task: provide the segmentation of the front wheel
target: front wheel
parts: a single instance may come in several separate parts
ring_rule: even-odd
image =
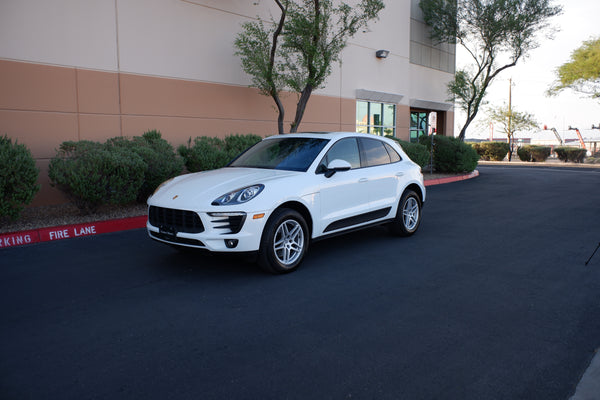
[[[395,234],[401,236],[410,236],[416,232],[421,222],[421,208],[422,206],[420,198],[413,190],[406,190],[403,194],[400,200],[396,216],[394,220],[390,225],[390,230]]]
[[[291,209],[281,209],[275,211],[268,221],[263,232],[258,257],[258,263],[266,271],[277,274],[292,272],[299,266],[308,248],[309,238],[307,225],[301,214]]]

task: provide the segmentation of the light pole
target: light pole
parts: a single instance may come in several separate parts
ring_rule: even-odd
[[[513,136],[511,122],[512,124],[512,78],[509,78],[509,88],[508,111],[508,121],[507,128],[508,132],[509,148],[510,149],[509,156],[509,163],[512,159],[513,147]]]

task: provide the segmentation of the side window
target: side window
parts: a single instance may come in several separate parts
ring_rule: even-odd
[[[373,166],[385,164],[389,164],[391,161],[388,152],[385,147],[383,142],[373,139],[360,139],[361,143],[361,147],[362,153],[364,157],[363,164],[368,167],[369,166]]]
[[[384,144],[386,149],[387,150],[391,160],[391,163],[393,163],[401,161],[402,159],[401,157],[393,147],[386,143]]]
[[[317,171],[318,172],[322,171],[324,167],[327,167],[332,160],[339,159],[349,162],[353,169],[360,168],[360,158],[357,140],[354,138],[347,138],[341,140],[333,145],[321,162]]]

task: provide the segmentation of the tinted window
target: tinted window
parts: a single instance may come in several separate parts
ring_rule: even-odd
[[[389,155],[392,163],[394,163],[400,161],[401,161],[401,157],[396,151],[393,147],[386,143],[385,142],[385,147],[388,152]]]
[[[279,138],[264,140],[258,143],[236,158],[229,166],[234,167],[277,169],[297,171],[306,171],[330,139],[310,138],[286,138]]]
[[[383,142],[373,139],[361,139],[361,145],[364,158],[363,162],[365,166],[373,166],[385,164],[390,164],[390,157],[385,147]]]
[[[351,165],[353,169],[360,167],[360,159],[358,146],[357,142],[355,138],[346,138],[348,139],[343,139],[334,144],[331,148],[327,153],[320,165],[320,170],[323,167],[327,167],[331,161],[338,159],[346,161]]]

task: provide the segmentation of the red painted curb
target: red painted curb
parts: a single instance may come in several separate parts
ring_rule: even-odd
[[[479,172],[476,170],[468,174],[458,176],[443,178],[428,180],[424,181],[424,185],[426,186],[430,186],[454,182],[470,179],[479,176]]]
[[[33,230],[0,234],[0,249],[42,242],[53,241],[100,234],[126,230],[142,228],[146,226],[147,216],[142,216],[104,221],[93,222],[80,224],[43,228]]]
[[[36,243],[60,240],[120,231],[143,228],[146,226],[147,216],[142,216],[104,221],[93,222],[73,225],[69,225],[35,229],[33,230],[0,234],[0,249],[19,246]],[[479,176],[479,172],[476,170],[469,174],[459,176],[427,180],[423,184],[429,186],[465,180]]]

